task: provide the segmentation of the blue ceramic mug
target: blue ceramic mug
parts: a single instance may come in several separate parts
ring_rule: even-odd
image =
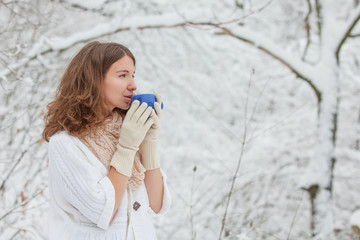
[[[131,98],[131,102],[136,101],[134,100],[138,100],[140,102],[140,106],[143,102],[146,102],[148,106],[152,107],[154,110],[154,104],[156,101],[156,96],[153,94],[138,94],[140,95],[136,95]],[[161,109],[163,109],[163,101],[161,104]]]

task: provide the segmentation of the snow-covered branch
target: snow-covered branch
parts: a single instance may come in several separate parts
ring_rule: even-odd
[[[312,80],[313,67],[304,62],[301,61],[284,50],[275,43],[270,39],[261,34],[256,33],[250,30],[245,27],[238,27],[233,30],[223,27],[219,27],[225,34],[235,38],[253,45],[279,61],[287,67],[293,72],[300,78],[307,82],[313,89],[319,97],[319,89]]]
[[[68,48],[79,42],[84,42],[107,35],[123,31],[128,31],[134,29],[162,28],[183,26],[187,23],[177,14],[171,13],[173,14],[168,14],[149,16],[128,18],[122,21],[121,19],[115,18],[108,22],[101,23],[86,31],[76,33],[66,38],[53,38],[48,40],[47,43],[52,50],[63,50]],[[191,17],[195,17],[200,14],[199,10],[194,12],[190,13]]]
[[[107,35],[123,31],[129,31],[133,29],[165,28],[172,27],[177,27],[186,25],[186,21],[184,21],[183,17],[175,13],[159,15],[128,18],[123,20],[118,18],[114,18],[110,21],[99,24],[90,29],[81,32],[77,32],[67,37],[62,38],[58,37],[47,38],[43,37],[35,44],[25,57],[15,63],[10,65],[4,70],[0,72],[0,78],[6,79],[7,75],[13,72],[20,67],[25,65],[30,61],[36,58],[37,56],[42,55],[48,52],[65,50],[78,43],[85,42]],[[186,14],[188,18],[193,18],[201,15],[201,11],[195,10]]]

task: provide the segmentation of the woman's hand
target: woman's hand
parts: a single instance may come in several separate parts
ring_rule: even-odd
[[[117,148],[110,163],[111,166],[115,168],[117,172],[122,174],[128,177],[131,177],[135,155],[138,150],[140,145],[149,129],[153,124],[155,120],[149,116],[152,114],[152,108],[147,106],[145,102],[139,107],[140,102],[136,99],[132,104],[127,113],[125,117],[122,125],[120,131],[120,137],[118,141]]]
[[[152,107],[147,107],[147,103],[142,103],[139,108],[140,101],[135,100],[132,104],[127,113],[124,119],[123,123],[121,127],[120,132],[119,144],[123,147],[136,150],[138,149],[145,136],[149,129],[154,123],[155,119],[149,116],[152,114]]]
[[[162,98],[159,94],[155,92],[154,95],[156,96],[156,100],[157,100],[154,104],[155,111],[152,111],[151,117],[154,119],[154,123],[149,130],[150,131],[152,129],[159,129],[160,127],[160,121],[162,114],[161,103],[162,105]],[[155,112],[156,110],[156,114]]]
[[[154,104],[155,112],[153,109],[150,116],[150,119],[153,119],[153,123],[140,146],[140,148],[142,159],[142,164],[144,165],[145,169],[150,170],[155,169],[160,167],[160,161],[159,163],[157,144],[158,146],[158,130],[160,127],[160,120],[162,115],[162,111],[161,106],[162,100],[161,96],[157,93],[155,93],[156,99],[157,100]]]

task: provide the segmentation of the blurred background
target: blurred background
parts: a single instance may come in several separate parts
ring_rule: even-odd
[[[159,238],[175,240],[193,239],[339,239],[344,240],[359,239],[360,179],[360,43],[360,0],[199,0],[195,1],[165,0],[154,1],[78,0],[0,0],[0,7],[0,206],[0,239],[46,239],[46,221],[49,204],[47,182],[47,143],[40,138],[44,127],[43,116],[67,65],[76,52],[90,41],[117,42],[127,46],[137,59],[136,72],[137,93],[159,92],[163,98],[165,108],[160,135],[161,168],[166,172],[173,202],[171,210],[163,217],[153,219]]]

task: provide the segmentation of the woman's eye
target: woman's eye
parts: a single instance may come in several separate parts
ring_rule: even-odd
[[[125,77],[126,75],[127,74],[122,74],[118,77]]]

